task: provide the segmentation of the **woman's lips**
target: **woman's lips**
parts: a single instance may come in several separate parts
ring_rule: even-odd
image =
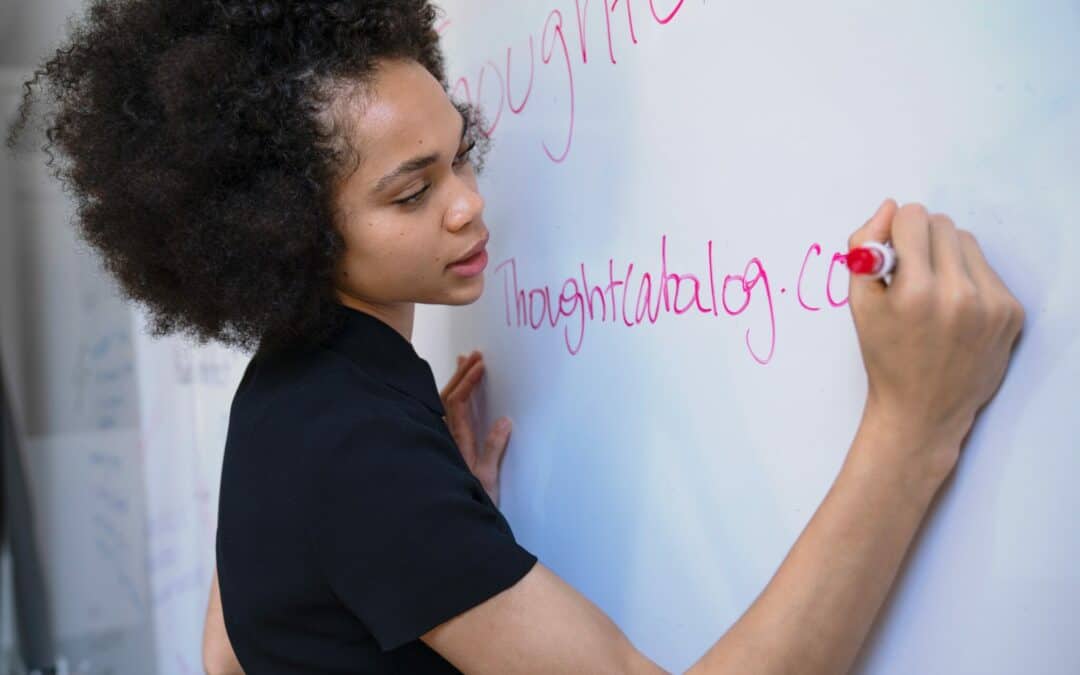
[[[488,262],[488,258],[485,247],[476,254],[462,261],[449,266],[449,269],[462,276],[469,277],[480,274],[486,267]]]

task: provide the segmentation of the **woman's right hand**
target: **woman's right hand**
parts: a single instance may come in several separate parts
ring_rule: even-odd
[[[917,462],[942,482],[957,463],[961,443],[970,429],[978,410],[989,400],[1000,385],[1025,317],[1023,307],[986,261],[972,233],[958,229],[946,215],[929,213],[917,202],[898,208],[894,201],[886,200],[872,218],[849,238],[852,248],[870,240],[891,242],[897,254],[897,265],[889,284],[860,275],[851,275],[850,305],[868,378],[867,406],[863,418],[917,441],[918,457],[896,458],[903,462]]]

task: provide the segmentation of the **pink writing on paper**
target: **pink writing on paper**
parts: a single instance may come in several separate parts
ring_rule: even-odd
[[[661,235],[659,257],[651,266],[637,265],[633,261],[617,264],[612,257],[599,272],[580,262],[573,274],[552,285],[531,286],[523,282],[519,258],[512,257],[495,266],[492,271],[502,283],[505,324],[510,329],[561,330],[564,346],[570,355],[577,355],[583,349],[589,324],[608,323],[629,329],[690,314],[729,319],[745,318],[753,323],[744,329],[743,338],[748,353],[759,364],[766,365],[773,359],[777,343],[777,300],[789,290],[784,286],[777,292],[761,257],[752,257],[738,270],[720,275],[716,268],[714,242],[710,240],[703,247],[699,273],[671,270],[668,263],[668,235]],[[821,311],[823,301],[832,308],[846,307],[847,298],[834,281],[834,269],[846,266],[845,254],[837,251],[824,263],[820,261],[821,245],[813,242],[808,248],[794,283],[797,304],[804,311]],[[752,307],[761,307],[760,311],[748,312]]]

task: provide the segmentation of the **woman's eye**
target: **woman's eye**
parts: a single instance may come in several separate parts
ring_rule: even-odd
[[[409,205],[415,205],[419,203],[430,187],[430,183],[416,192],[409,196],[395,201],[394,204]]]
[[[406,197],[393,201],[394,204],[406,206],[416,206],[421,202],[431,187],[430,182],[416,192]],[[476,143],[474,141],[454,158],[454,166],[461,166],[468,162],[470,158],[470,154],[475,147]]]
[[[460,165],[466,163],[469,159],[470,154],[475,147],[476,143],[474,140],[471,144],[456,156],[455,160],[455,164]]]

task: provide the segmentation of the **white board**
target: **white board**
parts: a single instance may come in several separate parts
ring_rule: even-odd
[[[424,309],[416,342],[445,383],[455,354],[438,343],[449,330],[454,351],[482,348],[487,358],[486,417],[510,415],[515,429],[504,467],[503,507],[519,540],[612,617],[638,647],[671,671],[687,668],[733,623],[760,592],[826,493],[853,438],[866,388],[839,265],[829,278],[831,258],[885,197],[922,202],[976,233],[989,259],[1028,309],[1026,332],[1004,386],[977,423],[954,476],[935,505],[856,667],[861,674],[1080,672],[1078,495],[1069,485],[1080,472],[1076,383],[1080,373],[1076,214],[1080,211],[1080,12],[1075,2],[829,3],[622,0],[608,5],[568,0],[505,2],[447,1],[443,31],[455,93],[485,106],[494,142],[481,183],[491,237],[485,296],[469,309]],[[643,276],[650,274],[655,311],[666,249],[666,271],[695,275],[703,290],[695,303],[692,280],[654,319],[636,317]],[[611,283],[616,313],[602,319],[598,296]],[[592,316],[584,309],[582,270],[595,291]]]

